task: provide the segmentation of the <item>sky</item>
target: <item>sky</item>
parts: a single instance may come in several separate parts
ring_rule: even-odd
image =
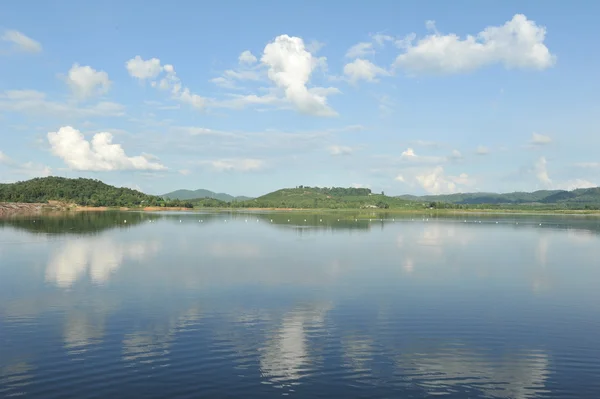
[[[92,2],[19,0],[0,3],[0,182],[11,182],[49,175],[92,178],[154,194],[201,188],[237,195],[258,196],[277,189],[301,185],[318,186],[367,187],[388,195],[526,191],[600,186],[600,53],[598,49],[600,3],[552,1],[454,2],[377,0],[368,2],[274,1],[165,2],[140,0]]]

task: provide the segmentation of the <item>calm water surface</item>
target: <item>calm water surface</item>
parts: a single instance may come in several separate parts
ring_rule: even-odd
[[[472,216],[440,219],[418,216],[361,216],[357,221],[353,214],[209,213],[90,213],[59,217],[37,217],[0,220],[0,397],[21,396],[39,398],[119,398],[278,397],[284,395],[309,398],[422,398],[440,395],[450,398],[600,398],[600,223],[596,218]]]

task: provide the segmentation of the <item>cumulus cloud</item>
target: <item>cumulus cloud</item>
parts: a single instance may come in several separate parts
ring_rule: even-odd
[[[0,36],[0,40],[6,42],[11,43],[14,49],[18,51],[33,53],[37,53],[42,51],[42,47],[40,43],[20,32],[15,30],[7,30]]]
[[[83,134],[78,130],[70,126],[65,126],[60,128],[57,132],[49,132],[47,136],[53,155],[60,157],[72,170],[87,171],[143,170],[164,170],[167,168],[159,163],[153,161],[142,155],[133,157],[127,156],[121,145],[112,143],[113,137],[111,133],[105,132],[95,134],[90,141],[86,140]]]
[[[342,155],[348,155],[352,154],[353,150],[353,148],[352,147],[336,145],[329,146],[329,150],[330,154],[335,156]]]
[[[353,46],[347,51],[345,56],[348,58],[361,58],[369,55],[374,53],[373,43],[367,42],[360,42]]]
[[[407,148],[406,150],[401,153],[401,158],[406,159],[415,159],[417,156],[413,149],[411,148]]]
[[[231,171],[238,171],[243,172],[256,171],[262,169],[265,165],[265,161],[258,159],[243,158],[239,159],[223,159],[208,161],[203,161],[200,163],[208,165],[215,170],[220,172]]]
[[[111,82],[106,72],[102,71],[98,71],[89,66],[81,66],[76,63],[70,69],[66,78],[67,83],[75,96],[81,99],[85,99],[90,97],[108,92]]]
[[[463,173],[458,176],[450,176],[445,174],[443,167],[439,166],[432,170],[416,175],[415,178],[416,182],[426,191],[432,194],[443,194],[454,193],[458,191],[460,186],[466,186],[474,184],[474,180],[465,173]]]
[[[581,163],[576,163],[575,166],[585,168],[600,168],[600,162],[579,162]]]
[[[31,162],[20,163],[14,160],[1,151],[0,152],[0,165],[3,165],[11,170],[12,173],[29,176],[30,177],[40,177],[49,176],[52,172],[51,168],[47,166]]]
[[[257,62],[257,57],[252,54],[249,50],[245,50],[247,51],[242,52],[238,58],[239,63],[242,64],[253,64]]]
[[[126,62],[126,68],[131,76],[140,80],[151,79],[156,78],[161,72],[163,68],[162,68],[160,60],[156,58],[152,58],[148,60],[143,60],[139,55],[131,59]]]
[[[0,163],[3,164],[10,164],[8,163],[12,162],[11,158],[10,158],[5,154],[1,151],[0,152]]]
[[[358,58],[352,62],[345,65],[343,71],[346,76],[350,82],[354,83],[360,80],[364,80],[370,82],[377,82],[377,76],[388,76],[389,72],[382,68],[365,59]]]
[[[547,169],[547,162],[545,158],[546,157],[540,157],[536,163],[535,162],[534,171],[535,175],[538,180],[542,183],[546,185],[548,185],[552,183],[552,181],[549,176]]]
[[[287,35],[280,35],[265,47],[261,62],[268,67],[268,77],[279,89],[283,90],[285,98],[299,111],[303,113],[318,116],[334,116],[338,114],[327,105],[327,97],[321,92],[307,87],[313,70],[326,61],[315,57],[306,49],[303,40],[298,37],[291,37]]]
[[[546,28],[537,24],[522,14],[515,14],[512,19],[501,26],[490,26],[475,35],[467,35],[464,39],[455,34],[444,35],[437,32],[432,21],[428,23],[428,28],[434,32],[422,38],[413,45],[411,40],[406,46],[405,52],[399,55],[395,61],[395,66],[415,74],[445,74],[464,73],[495,64],[501,64],[506,68],[535,69],[540,70],[548,68],[554,65],[557,57],[551,53],[544,43],[546,32]]]
[[[540,146],[550,144],[553,140],[548,136],[540,134],[534,132],[532,135],[531,139],[529,143],[534,146]]]
[[[151,80],[151,86],[169,92],[172,98],[182,103],[187,104],[197,109],[202,110],[206,107],[208,102],[206,98],[191,92],[189,88],[183,86],[180,79],[177,75],[174,66],[170,64],[161,65],[160,59],[154,58],[148,60],[144,60],[139,56],[137,56],[126,62],[126,68],[131,76],[142,81]],[[159,80],[154,80],[162,73],[163,77]]]

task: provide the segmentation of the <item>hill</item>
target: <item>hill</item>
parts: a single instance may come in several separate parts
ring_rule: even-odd
[[[185,206],[192,207],[192,204],[184,203],[180,201],[167,201],[160,197],[150,195],[128,188],[119,188],[104,183],[98,180],[81,178],[73,179],[58,177],[46,177],[6,184],[0,184],[0,202],[45,203],[49,201],[58,201],[85,206],[117,206],[122,207],[145,206]]]
[[[188,200],[206,198],[211,198],[226,202],[239,201],[243,201],[247,200],[252,199],[251,197],[241,196],[234,196],[224,193],[216,193],[209,190],[204,189],[192,190],[181,189],[162,195],[163,198],[170,199]]]
[[[370,189],[362,188],[345,188],[335,187],[327,188],[300,186],[296,188],[289,188],[278,190],[251,200],[238,203],[237,205],[241,207],[274,208],[325,208],[334,209],[379,208],[383,209],[410,206],[414,205],[413,201],[408,201],[404,199],[385,196],[384,194],[373,194]]]
[[[600,187],[595,188],[577,189],[572,191],[560,190],[542,190],[531,192],[516,192],[500,194],[498,193],[463,193],[443,195],[428,195],[422,196],[404,195],[398,197],[407,200],[425,202],[436,202],[460,205],[481,205],[485,204],[500,205],[554,205],[558,207],[586,207],[600,206]]]

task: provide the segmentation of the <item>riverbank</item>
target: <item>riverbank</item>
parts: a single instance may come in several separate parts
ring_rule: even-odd
[[[134,211],[154,212],[167,211],[175,211],[188,212],[201,210],[206,211],[235,212],[258,211],[308,213],[337,213],[388,214],[406,214],[449,215],[567,215],[575,216],[579,215],[592,216],[600,216],[600,210],[572,210],[558,209],[554,210],[494,209],[421,209],[417,208],[405,209],[375,209],[353,208],[349,209],[307,208],[216,208],[154,207],[97,207],[83,206],[55,201],[50,201],[46,203],[14,203],[0,202],[0,216],[27,214],[35,214],[45,212],[59,212],[63,211],[74,212]]]

